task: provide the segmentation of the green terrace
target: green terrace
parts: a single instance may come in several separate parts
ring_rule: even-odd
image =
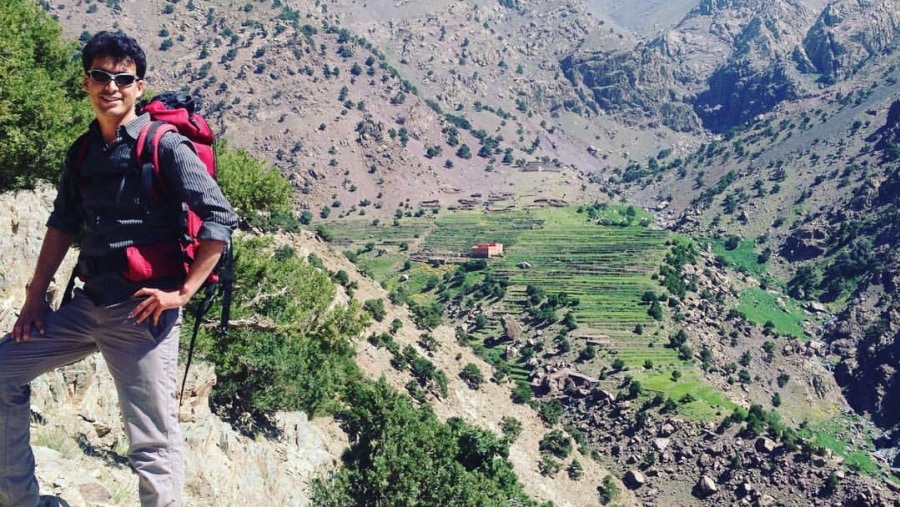
[[[488,301],[492,313],[486,324],[472,335],[469,343],[494,365],[501,363],[505,345],[495,339],[503,334],[499,316],[505,313],[521,316],[528,298],[526,287],[537,286],[548,296],[562,293],[579,303],[556,311],[559,319],[571,310],[578,326],[569,333],[574,353],[591,343],[597,350],[596,359],[578,367],[586,374],[597,375],[615,359],[623,360],[627,371],[648,383],[647,387],[670,396],[692,393],[696,401],[691,404],[692,417],[708,417],[730,407],[723,395],[704,386],[691,364],[678,359],[676,350],[668,347],[668,330],[648,314],[648,305],[640,300],[648,290],[661,295],[666,291],[654,277],[670,248],[673,234],[649,228],[645,212],[620,206],[606,206],[601,209],[570,206],[493,212],[473,211],[442,212],[437,215],[410,217],[378,225],[362,221],[343,221],[332,229],[336,244],[356,253],[355,262],[391,291],[400,287],[418,304],[437,297],[437,282],[453,272],[475,243],[498,242],[504,245],[504,255],[488,260],[488,270],[493,277],[509,281],[503,299]],[[519,364],[509,364],[508,373],[513,379],[524,380],[529,372]],[[477,271],[465,274],[465,284],[478,284],[485,274]],[[683,369],[685,374],[679,383],[668,380],[672,369]],[[455,298],[460,288],[447,288],[444,297]],[[411,258],[425,262],[408,262]]]

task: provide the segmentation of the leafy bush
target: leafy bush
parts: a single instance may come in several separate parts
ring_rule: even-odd
[[[292,189],[290,184],[277,169],[268,166],[267,162],[254,157],[245,149],[230,150],[224,140],[219,139],[215,147],[219,182],[224,193],[235,208],[245,214],[259,213],[276,214],[290,211],[292,200]]]
[[[484,376],[479,367],[473,363],[468,363],[459,374],[460,378],[472,389],[477,390],[484,381]]]
[[[539,444],[539,448],[542,452],[546,452],[563,459],[568,457],[572,450],[572,441],[570,437],[561,430],[552,430],[546,434],[541,440]]]
[[[386,311],[384,305],[384,301],[381,299],[370,299],[370,300],[365,301],[363,308],[372,316],[372,318],[379,322],[383,321],[386,315]]]
[[[377,382],[359,381],[347,393],[347,407],[341,415],[353,443],[343,456],[343,466],[326,479],[320,478],[312,481],[311,504],[326,507],[376,505],[407,507],[422,505],[509,505],[538,506],[536,502],[526,496],[508,461],[508,444],[488,431],[468,425],[458,418],[451,418],[443,425],[429,408],[416,409],[409,399],[395,391],[383,380]]]
[[[67,149],[87,127],[91,116],[91,108],[83,98],[80,59],[76,59],[77,49],[74,44],[64,42],[60,26],[34,2],[4,2],[0,12],[0,74],[2,81],[0,88],[0,192],[33,187],[38,180],[47,180],[55,182],[58,178]]]
[[[607,475],[597,489],[600,497],[601,505],[608,505],[618,497],[620,491],[616,483],[609,474]]]
[[[517,380],[511,395],[511,398],[514,403],[521,404],[527,403],[533,399],[533,393],[530,386],[527,382],[521,380]]]
[[[558,423],[564,413],[565,408],[561,402],[557,399],[550,399],[552,400],[540,404],[539,413],[541,418],[547,426],[552,426]]]
[[[205,331],[197,345],[216,365],[218,380],[212,395],[212,404],[228,415],[237,417],[249,413],[257,423],[264,423],[268,415],[279,410],[302,410],[312,416],[333,411],[338,393],[359,374],[354,358],[353,340],[366,324],[366,317],[354,301],[347,305],[332,305],[335,291],[329,276],[304,260],[274,248],[271,240],[266,238],[235,238],[235,291],[232,306],[232,325],[226,332],[214,337]]]
[[[515,441],[522,432],[523,428],[521,422],[512,417],[504,416],[501,420],[500,427],[501,425],[501,430],[504,435],[511,443]]]

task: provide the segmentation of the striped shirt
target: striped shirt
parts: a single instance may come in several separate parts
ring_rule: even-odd
[[[118,128],[115,140],[108,145],[104,142],[97,121],[92,122],[86,135],[87,148],[83,151],[78,141],[70,151],[47,226],[77,236],[83,257],[101,257],[129,246],[177,240],[183,232],[181,203],[186,202],[203,221],[197,239],[228,241],[237,223],[237,216],[187,138],[175,133],[164,134],[159,143],[159,172],[166,191],[152,201],[147,194],[135,156],[137,139],[143,127],[152,121],[146,113]],[[129,285],[121,291],[132,290]]]
[[[102,255],[116,249],[135,244],[154,242],[144,237],[120,237],[118,229],[127,229],[129,222],[87,225],[84,220],[108,220],[112,217],[93,216],[98,212],[81,201],[82,188],[73,172],[86,176],[96,173],[114,173],[124,164],[137,166],[133,160],[137,138],[142,128],[151,121],[148,114],[144,114],[118,129],[116,138],[109,146],[103,141],[96,119],[90,126],[88,137],[89,146],[79,169],[73,167],[78,161],[77,147],[70,154],[47,225],[65,232],[82,236],[82,251],[89,255]],[[209,175],[204,164],[197,156],[190,141],[178,134],[167,134],[161,138],[159,149],[161,173],[175,203],[187,202],[192,209],[204,221],[197,238],[227,241],[237,224],[237,217],[215,181]],[[168,223],[169,228],[177,234],[181,233],[179,222]],[[107,200],[121,206],[116,200],[118,196],[110,195]]]

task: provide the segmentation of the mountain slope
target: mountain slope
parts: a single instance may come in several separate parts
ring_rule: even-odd
[[[59,2],[50,7],[74,38],[102,17],[150,42],[154,86],[176,87],[187,81],[229,139],[266,157],[291,177],[298,191],[297,208],[312,212],[313,222],[341,227],[341,219],[362,215],[373,221],[418,213],[422,204],[497,209],[551,199],[579,202],[626,200],[657,210],[657,224],[702,238],[744,240],[763,263],[762,285],[822,305],[836,322],[812,335],[832,342],[822,362],[833,365],[850,404],[888,429],[897,427],[893,401],[896,302],[894,286],[896,231],[890,228],[897,206],[890,130],[896,122],[889,110],[898,97],[896,42],[897,1],[742,1],[670,3],[675,19],[659,9],[654,13],[663,32],[648,31],[649,40],[633,35],[635,19],[604,5],[590,9],[582,3],[527,0],[508,2],[355,3],[259,2],[240,5],[198,0],[190,2],[94,3]],[[879,441],[890,458],[897,446],[895,431]],[[717,324],[705,323],[704,333],[716,337]],[[594,17],[591,12],[609,13],[611,20]]]

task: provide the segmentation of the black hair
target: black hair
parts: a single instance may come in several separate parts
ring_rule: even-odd
[[[146,71],[146,55],[136,40],[126,35],[122,31],[116,32],[101,31],[95,34],[84,46],[81,57],[84,70],[88,71],[94,60],[99,57],[111,57],[121,61],[133,61],[136,67],[136,73],[139,79],[143,79]]]

